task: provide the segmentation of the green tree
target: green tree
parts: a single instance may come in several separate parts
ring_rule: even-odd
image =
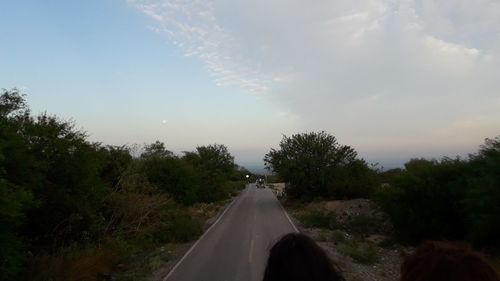
[[[158,141],[150,145],[146,146],[146,151],[141,156],[141,162],[142,170],[147,176],[150,182],[154,184],[161,190],[169,194],[178,202],[186,205],[190,205],[199,201],[199,197],[200,181],[199,176],[191,164],[176,156],[171,152],[166,149],[163,143]]]
[[[33,184],[31,189],[38,203],[37,208],[31,210],[28,214],[28,227],[24,230],[38,246],[59,246],[78,241],[86,240],[97,234],[103,219],[99,212],[103,196],[110,190],[101,179],[102,164],[100,158],[98,145],[87,142],[85,133],[74,129],[74,124],[63,121],[54,116],[43,114],[36,118],[32,126],[27,127],[25,131],[29,144],[29,153],[34,156],[40,176]]]
[[[121,181],[123,176],[133,161],[129,148],[124,146],[107,146],[99,148],[99,152],[101,165],[100,175],[103,180],[108,186],[115,187]]]
[[[464,223],[465,214],[463,201],[467,188],[468,167],[466,160],[445,158],[440,161],[435,160],[413,159],[405,164],[405,170],[396,178],[391,186],[378,194],[378,201],[389,216],[395,228],[397,236],[404,241],[414,244],[426,239],[464,239],[466,234],[466,227]]]
[[[475,244],[482,247],[487,246],[494,247],[500,249],[500,219],[500,135],[495,138],[486,140],[477,153],[470,156],[470,171],[468,180],[469,186],[464,202],[466,207],[467,214],[465,218],[468,231],[468,238]]]
[[[15,280],[17,274],[21,269],[24,262],[25,254],[27,247],[26,243],[18,234],[19,230],[25,223],[25,211],[33,206],[33,197],[29,188],[30,178],[36,178],[35,167],[33,159],[27,150],[27,144],[19,133],[25,125],[30,123],[31,119],[27,118],[29,111],[23,97],[15,88],[11,90],[1,90],[0,101],[0,276],[6,280]]]
[[[297,134],[290,137],[284,136],[280,143],[278,150],[273,149],[265,156],[264,160],[267,168],[275,172],[283,179],[289,183],[287,190],[287,195],[293,198],[297,198],[309,200],[315,197],[345,196],[349,196],[351,187],[348,183],[349,180],[360,179],[370,170],[363,160],[357,159],[357,154],[355,150],[349,146],[339,144],[335,137],[322,131],[317,133],[316,132]],[[365,184],[370,188],[370,183],[362,182]]]
[[[158,158],[164,158],[173,157],[174,155],[171,151],[167,150],[164,143],[159,141],[157,141],[153,143],[145,146],[144,152],[141,154],[141,158],[145,159]]]
[[[228,197],[231,191],[224,187],[227,182],[235,171],[237,166],[234,163],[234,157],[229,152],[226,146],[217,144],[202,146],[198,146],[194,152],[184,152],[183,160],[191,164],[196,170],[202,184],[198,193],[200,202],[211,202],[223,199]]]

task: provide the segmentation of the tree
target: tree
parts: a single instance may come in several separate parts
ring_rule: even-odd
[[[467,189],[468,168],[467,162],[460,159],[443,158],[441,161],[420,159],[413,159],[405,164],[406,169],[395,179],[390,187],[380,192],[377,197],[383,209],[389,216],[395,228],[397,236],[405,242],[417,243],[426,239],[464,239],[466,231],[464,220],[464,204],[463,199]]]
[[[369,169],[365,162],[357,158],[357,154],[355,150],[349,146],[339,144],[335,137],[322,131],[317,133],[313,132],[309,133],[295,134],[290,137],[284,136],[280,143],[278,150],[273,149],[265,156],[264,160],[267,168],[275,172],[283,179],[289,183],[287,190],[287,195],[293,198],[307,199],[309,200],[315,197],[319,197],[342,196],[348,194],[344,192],[342,186],[349,188],[344,183],[349,179],[363,177],[364,171],[368,171]]]
[[[224,188],[224,186],[236,169],[233,156],[229,152],[226,146],[217,144],[202,146],[198,146],[194,152],[184,152],[183,160],[191,164],[196,170],[202,184],[200,188],[199,195],[200,200],[204,202],[211,202],[223,199],[228,196],[229,191]]]
[[[198,146],[195,152],[185,152],[184,160],[185,159],[196,167],[202,168],[211,172],[216,173],[220,175],[230,175],[236,167],[234,163],[234,158],[229,152],[226,146],[218,144],[214,144],[212,145],[202,146]]]
[[[167,193],[175,199],[176,201],[185,205],[191,205],[198,201],[197,193],[199,188],[199,180],[193,167],[178,157],[168,150],[163,142],[157,141],[151,144],[145,146],[145,152],[141,154],[141,157],[139,170],[147,176],[148,180],[162,191]]]
[[[100,161],[102,164],[100,175],[104,182],[108,185],[112,187],[116,187],[129,167],[132,163],[133,159],[131,155],[128,147],[124,146],[111,146],[99,147],[99,154],[101,157]]]
[[[15,88],[11,90],[1,90],[0,101],[0,276],[6,280],[16,280],[16,274],[20,271],[23,264],[27,247],[22,238],[17,235],[19,228],[25,224],[25,211],[29,208],[33,206],[33,197],[28,184],[30,181],[26,178],[36,177],[34,160],[27,150],[27,144],[18,132],[23,128],[25,124],[32,121],[24,117],[30,114],[23,97]]]
[[[104,146],[88,141],[86,133],[76,129],[73,123],[45,113],[38,116],[32,116],[23,96],[16,89],[0,91],[0,275],[2,280],[22,280],[21,272],[32,272],[35,278],[39,268],[54,268],[39,256],[52,256],[59,260],[78,259],[79,251],[110,246],[114,241],[137,243],[139,248],[159,242],[186,241],[195,238],[202,230],[202,221],[185,206],[201,201],[209,202],[227,196],[227,180],[236,175],[233,159],[224,146],[218,145],[199,147],[194,154],[194,162],[182,159],[166,149],[164,144],[158,141],[147,146],[139,159],[134,159],[127,147]],[[57,280],[69,276],[64,269],[57,266],[40,278]],[[212,179],[213,174],[217,180]]]
[[[151,158],[156,157],[160,158],[173,157],[174,155],[171,151],[167,150],[164,143],[159,141],[157,141],[153,143],[145,146],[145,151],[141,154],[141,158]]]
[[[470,173],[468,181],[469,188],[464,201],[466,207],[467,213],[465,218],[468,231],[468,237],[475,245],[482,246],[490,246],[495,247],[500,250],[500,220],[500,135],[492,139],[486,139],[484,144],[480,146],[479,151],[475,154],[470,155]]]

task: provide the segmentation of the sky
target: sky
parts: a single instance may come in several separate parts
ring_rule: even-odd
[[[354,147],[365,160],[388,168],[397,167],[413,157],[439,158],[445,156],[466,155],[475,151],[485,138],[500,135],[500,2],[496,0],[398,0],[272,0],[233,1],[223,0],[105,0],[67,1],[7,0],[0,3],[0,88],[18,88],[25,94],[34,113],[46,112],[76,121],[77,127],[88,132],[91,140],[113,145],[143,144],[159,140],[176,153],[193,150],[196,146],[214,143],[226,144],[239,165],[255,169],[263,166],[262,159],[271,147],[276,148],[283,135],[324,130],[337,138],[340,143]]]

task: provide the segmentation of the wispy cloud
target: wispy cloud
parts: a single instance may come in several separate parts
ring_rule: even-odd
[[[252,92],[258,93],[267,92],[269,81],[260,71],[257,63],[247,61],[239,54],[238,42],[235,41],[230,31],[219,24],[216,18],[214,2],[209,0],[180,0],[152,1],[130,0],[129,3],[158,22],[158,27],[153,28],[155,32],[162,32],[167,35],[169,39],[183,50],[185,55],[197,57],[204,61],[205,65],[217,84],[222,86],[231,85],[237,85]]]
[[[441,138],[435,131],[444,130],[457,137],[466,134],[480,140],[486,132],[494,133],[500,126],[500,108],[491,109],[497,102],[500,90],[500,2],[493,0],[470,1],[466,0],[439,1],[435,0],[335,0],[329,1],[269,0],[236,1],[218,0],[129,0],[132,5],[157,21],[159,30],[184,51],[185,55],[199,57],[219,85],[236,85],[255,93],[266,93],[265,97],[286,109],[308,129],[326,129],[360,146],[399,140],[403,147],[405,142],[414,146],[445,145],[451,139]],[[473,126],[456,126],[463,120],[477,120],[479,115],[482,123],[480,131]]]

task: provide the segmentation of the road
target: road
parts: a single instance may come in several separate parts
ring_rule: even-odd
[[[216,222],[193,246],[164,280],[173,281],[261,281],[270,248],[284,234],[296,231],[277,199],[270,189],[256,188],[255,184],[249,184],[229,206]]]

